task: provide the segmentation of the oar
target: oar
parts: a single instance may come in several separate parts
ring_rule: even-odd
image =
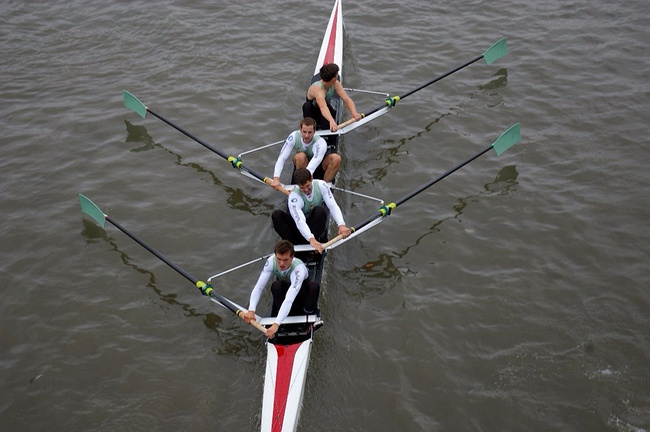
[[[362,113],[361,116],[364,117],[368,116],[386,107],[393,107],[401,100],[452,74],[461,70],[482,59],[484,59],[486,64],[490,64],[503,56],[507,53],[507,39],[504,37],[495,43],[482,54],[466,63],[439,76],[411,90],[400,96],[395,96],[387,98],[384,104],[366,113]],[[354,122],[355,118],[352,118],[339,125],[338,128],[342,128]]]
[[[145,105],[135,96],[126,90],[123,90],[124,106],[131,109],[145,119],[147,112],[151,114],[203,146],[230,162],[233,167],[238,169],[267,184],[271,185],[272,179],[262,175],[243,165],[241,158],[227,155],[189,132],[158,114]],[[288,196],[290,192],[281,186],[279,190]]]
[[[520,127],[519,122],[504,132],[496,141],[486,148],[470,158],[451,169],[435,179],[423,185],[396,201],[380,207],[377,213],[351,228],[353,232],[362,228],[379,218],[386,217],[397,207],[453,173],[486,153],[493,147],[497,156],[501,154],[521,140]],[[324,249],[341,240],[343,236],[339,235],[323,245]]]
[[[220,304],[235,314],[243,319],[243,315],[246,311],[241,309],[231,301],[217,293],[213,289],[212,285],[199,280],[184,270],[123,227],[116,221],[101,211],[102,210],[83,194],[79,194],[80,203],[82,212],[86,214],[96,221],[102,228],[105,228],[105,221],[109,222],[161,260],[195,285],[201,291],[203,295],[210,296]],[[254,320],[250,323],[262,332],[266,334],[266,329],[260,324]]]

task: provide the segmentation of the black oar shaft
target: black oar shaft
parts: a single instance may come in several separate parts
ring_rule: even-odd
[[[220,156],[224,159],[230,162],[234,166],[239,169],[247,172],[259,180],[266,183],[266,177],[252,170],[247,167],[243,166],[239,160],[235,160],[236,165],[232,162],[230,157],[201,139],[186,130],[163,117],[147,107],[147,112],[148,112],[167,124],[205,147]]]
[[[408,194],[394,202],[396,207],[402,204],[425,190],[436,183],[442,180],[448,176],[476,159],[486,153],[491,149],[492,149],[492,145],[488,146],[488,147],[477,154],[444,173],[437,178],[425,184]]]
[[[228,160],[228,156],[199,138],[177,125],[168,120],[162,116],[158,114],[149,108],[147,108],[147,112],[148,112],[161,120],[172,127],[205,147],[227,160]]]
[[[187,279],[195,285],[199,280],[178,266],[159,252],[151,247],[128,230],[120,225],[117,221],[113,220],[110,216],[106,216],[106,220],[139,244],[150,252]]]
[[[354,231],[361,229],[375,220],[388,215],[391,209],[397,207],[430,187],[481,156],[489,151],[492,147],[492,144],[485,149],[451,169],[447,171],[435,179],[423,185],[391,204],[382,208],[378,213],[371,216],[361,222],[354,227],[353,228]]]
[[[403,99],[416,92],[419,91],[436,82],[443,79],[448,76],[476,62],[483,58],[483,55],[481,55],[463,65],[456,68],[439,76],[420,86],[400,96],[400,99]]]
[[[483,54],[460,66],[437,77],[423,84],[418,87],[411,90],[396,98],[396,100],[401,100],[431,85],[436,82],[441,80],[450,75],[478,61],[484,57]],[[386,107],[386,104],[389,104],[389,106],[393,106],[396,102],[395,101],[391,102],[392,98],[388,98],[385,105],[381,105],[364,114],[365,118],[366,117]]]
[[[162,261],[187,279],[196,286],[199,280],[195,277],[181,268],[163,255],[140,239],[109,216],[107,215],[104,217],[113,225]],[[208,294],[232,312],[236,314],[240,311],[239,308],[226,298],[211,290]]]

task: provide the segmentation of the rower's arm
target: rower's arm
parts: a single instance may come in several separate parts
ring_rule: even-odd
[[[322,182],[319,181],[318,184],[321,190],[321,193],[323,197],[323,200],[330,211],[332,218],[334,219],[338,226],[346,225],[341,211],[333,196],[330,188],[324,181]]]
[[[275,165],[274,170],[274,178],[277,177],[279,178],[281,176],[284,166],[292,151],[294,146],[294,135],[292,132],[287,138],[281,150],[278,158]]]
[[[260,299],[264,288],[268,282],[272,273],[272,263],[273,255],[266,260],[265,264],[256,284],[251,292],[249,303],[249,310],[255,311],[258,303]]]
[[[360,115],[357,111],[353,100],[349,96],[339,81],[335,82],[335,91],[339,97],[344,103],[351,115],[353,117],[357,120],[360,120]]]
[[[316,169],[319,167],[323,160],[327,151],[327,144],[325,140],[321,137],[313,144],[313,155],[312,159],[308,162],[307,168],[313,175]]]
[[[331,126],[336,124],[335,120],[332,116],[329,110],[325,95],[325,91],[319,86],[314,84],[310,88],[308,92],[308,97],[312,96],[320,110],[324,118],[329,122]]]
[[[289,212],[302,236],[308,241],[314,236],[306,222],[306,218],[302,210],[304,203],[301,197],[294,193],[290,194],[288,199],[289,201],[288,206]]]

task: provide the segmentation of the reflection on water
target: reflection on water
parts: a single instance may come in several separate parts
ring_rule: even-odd
[[[131,148],[132,152],[148,151],[158,147],[174,157],[176,165],[192,168],[195,172],[209,175],[215,185],[219,187],[228,194],[227,202],[232,209],[240,210],[253,215],[263,215],[269,217],[274,209],[274,205],[267,203],[264,199],[252,197],[241,189],[228,186],[223,182],[211,171],[196,163],[189,163],[183,162],[183,156],[154,141],[147,131],[145,127],[140,125],[134,125],[126,120],[125,121],[127,136],[124,142],[129,143],[137,142],[144,143],[142,147]],[[254,187],[262,187],[261,185],[248,179],[243,180],[252,183]],[[227,162],[223,165],[231,168],[231,163]]]
[[[401,283],[403,278],[408,275],[417,273],[418,269],[411,270],[408,266],[395,265],[395,260],[403,260],[412,250],[417,248],[426,238],[441,231],[442,224],[452,219],[459,219],[470,203],[478,201],[482,195],[501,194],[509,193],[516,184],[518,174],[516,167],[513,165],[502,168],[493,181],[484,185],[485,192],[478,195],[473,195],[457,198],[457,203],[452,206],[454,214],[435,221],[426,232],[419,236],[410,244],[399,250],[394,250],[389,253],[380,253],[376,259],[369,261],[346,272],[346,276],[358,281],[364,288],[362,297],[367,298],[382,294]]]
[[[517,178],[519,174],[517,170],[515,165],[508,165],[510,166],[503,167],[498,173],[493,182],[484,184],[484,189],[488,192],[492,193],[505,194],[511,192],[518,183]]]
[[[179,306],[189,316],[201,316],[201,314],[196,312],[191,306],[178,302],[176,293],[171,293],[165,294],[158,288],[155,276],[151,271],[144,269],[133,263],[127,254],[119,249],[118,243],[113,240],[105,230],[88,220],[83,219],[84,228],[81,234],[86,238],[88,243],[96,243],[103,239],[111,245],[112,250],[118,252],[121,260],[125,265],[142,274],[148,277],[147,287],[151,288],[158,296],[164,302],[171,306]]]
[[[259,335],[252,331],[252,327],[246,325],[239,319],[222,318],[229,315],[212,312],[204,313],[197,311],[192,305],[178,301],[178,294],[174,292],[166,293],[159,288],[154,273],[133,263],[130,257],[120,249],[118,243],[112,239],[103,229],[91,221],[83,219],[84,228],[81,233],[88,243],[95,243],[104,240],[110,244],[111,248],[118,253],[123,264],[139,273],[147,276],[148,280],[145,286],[155,292],[158,298],[174,310],[181,311],[187,317],[200,317],[205,327],[217,336],[219,340],[213,350],[219,354],[238,355],[247,355],[250,359],[256,352],[259,345]],[[218,307],[206,297],[205,301],[208,305],[204,310],[208,310]],[[178,289],[190,289],[194,288],[192,284],[183,283]],[[161,285],[168,285],[173,282],[165,281]],[[196,295],[200,295],[197,289]]]

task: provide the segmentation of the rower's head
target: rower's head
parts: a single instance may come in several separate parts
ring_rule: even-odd
[[[339,70],[339,66],[334,63],[324,64],[320,69],[319,73],[321,80],[327,83],[332,82],[338,77]]]
[[[281,240],[276,243],[274,249],[275,257],[279,268],[284,271],[290,267],[294,257],[295,253],[294,246],[290,241],[286,240]]]
[[[312,191],[312,186],[313,180],[312,173],[306,168],[300,168],[295,171],[294,175],[294,179],[300,190],[307,195],[310,195]]]
[[[301,120],[299,128],[303,142],[307,143],[311,142],[315,133],[316,127],[316,121],[310,117],[306,117]]]

